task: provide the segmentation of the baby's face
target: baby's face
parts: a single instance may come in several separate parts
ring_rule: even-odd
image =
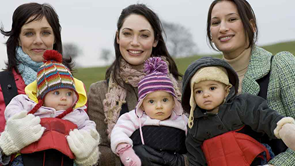
[[[149,93],[144,99],[142,105],[142,109],[149,117],[153,119],[164,120],[170,117],[172,113],[175,104],[174,99],[174,97],[169,93],[165,91],[154,91],[156,92]]]
[[[61,88],[63,89],[57,89],[53,91],[48,92],[45,97],[44,102],[44,106],[53,108],[57,111],[61,110],[65,110],[73,106],[74,98],[74,91],[73,91],[69,89]]]
[[[222,83],[215,81],[202,81],[194,85],[194,91],[193,89],[194,94],[194,98],[196,103],[199,107],[208,111],[214,110],[216,108],[223,103],[228,94],[227,86]]]

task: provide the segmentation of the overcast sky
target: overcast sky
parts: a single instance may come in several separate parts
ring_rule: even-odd
[[[46,2],[52,5],[55,9],[59,16],[62,29],[62,37],[63,43],[75,43],[82,49],[82,55],[76,60],[84,67],[103,65],[103,61],[99,59],[100,50],[104,48],[113,50],[113,44],[116,28],[116,23],[122,9],[131,4],[139,2],[145,4],[157,13],[161,20],[169,22],[178,23],[189,29],[193,36],[193,38],[198,47],[200,53],[213,53],[206,41],[206,22],[207,12],[212,0],[46,0],[37,0],[36,2],[42,3]],[[249,0],[256,14],[259,30],[258,45],[270,44],[285,41],[295,40],[295,12],[294,8],[295,4],[295,0]],[[6,0],[0,7],[0,22],[5,30],[10,30],[13,11],[21,4],[32,1],[24,0]],[[1,35],[0,40],[0,69],[4,68],[4,62],[7,58],[5,45],[3,44],[7,39]]]

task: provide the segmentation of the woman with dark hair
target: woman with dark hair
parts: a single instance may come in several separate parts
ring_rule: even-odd
[[[1,33],[8,38],[6,43],[8,60],[6,64],[6,70],[0,73],[0,81],[1,85],[0,94],[0,132],[3,132],[5,124],[4,110],[12,98],[18,94],[25,94],[25,87],[36,79],[38,69],[43,63],[43,53],[47,50],[56,50],[62,54],[61,27],[59,23],[59,19],[54,9],[49,4],[27,3],[17,7],[13,14],[12,21],[12,27],[10,31],[5,31],[1,27]],[[2,156],[2,160],[0,160],[0,164],[8,164],[10,156],[3,155],[3,149],[8,147],[0,147],[0,156]],[[37,140],[19,140],[20,148],[27,146],[29,142],[33,142]],[[21,117],[13,120],[21,122],[23,123],[14,123],[20,126],[31,122],[22,121]],[[71,59],[67,60],[63,60],[64,64],[71,69]],[[18,126],[12,126],[8,122],[5,131],[14,128],[18,128]],[[26,131],[13,130],[15,135],[22,135],[22,132],[28,132]],[[30,127],[36,127],[41,124],[38,123]]]
[[[122,11],[117,23],[117,31],[115,36],[114,43],[116,58],[112,65],[108,69],[106,73],[105,80],[94,83],[90,86],[88,97],[88,112],[90,119],[96,122],[96,127],[101,136],[101,140],[100,149],[101,153],[99,165],[103,166],[120,165],[120,159],[111,151],[110,144],[110,134],[120,115],[121,115],[134,109],[138,100],[138,83],[144,76],[144,62],[150,57],[161,57],[169,66],[170,77],[176,90],[178,98],[179,100],[180,94],[178,80],[181,75],[179,74],[175,63],[167,51],[166,45],[163,39],[161,22],[156,14],[149,8],[142,4],[133,4],[122,10]],[[159,152],[154,151],[154,154],[150,153],[150,147],[143,145],[138,145],[133,148],[142,161],[142,165],[162,165],[166,162],[169,166],[169,162],[162,158],[163,154]]]
[[[240,82],[238,92],[241,93],[248,93],[260,96],[266,99],[269,106],[271,108],[278,111],[281,115],[295,118],[295,62],[295,57],[289,52],[280,52],[273,56],[271,53],[255,45],[258,35],[258,29],[255,14],[250,4],[245,0],[214,0],[209,8],[207,22],[207,38],[210,42],[210,46],[214,49],[223,53],[223,57],[233,68],[238,74]],[[275,165],[293,165],[295,162],[295,152],[292,150],[287,148],[282,142],[275,140],[267,141],[276,155],[269,163]]]

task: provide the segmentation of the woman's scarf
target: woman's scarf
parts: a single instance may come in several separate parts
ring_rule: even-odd
[[[28,54],[24,53],[21,47],[17,47],[16,50],[16,59],[17,59],[19,63],[18,62],[17,68],[23,79],[26,85],[30,84],[31,83],[36,80],[38,68],[44,63],[42,62],[36,62],[31,59]]]
[[[106,122],[108,126],[107,130],[108,136],[109,139],[112,130],[116,123],[119,117],[121,109],[123,104],[126,103],[126,90],[120,86],[116,83],[114,81],[112,78],[114,72],[112,72],[108,83],[108,91],[106,94],[106,99],[103,100],[104,111],[106,119],[105,120],[105,124]],[[139,81],[145,76],[144,69],[137,70],[135,69],[122,58],[121,62],[120,63],[120,72],[118,77],[117,75],[117,80],[121,81],[127,84],[130,84],[132,87],[137,88]],[[180,89],[179,91],[178,83],[175,79],[172,74],[168,75],[173,83],[176,94],[179,100],[180,100],[181,96]],[[163,55],[161,58],[169,65],[168,61],[166,61],[166,59]]]

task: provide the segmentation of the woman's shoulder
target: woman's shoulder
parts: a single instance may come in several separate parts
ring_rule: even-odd
[[[261,57],[267,58],[265,57],[269,57],[273,55],[274,56],[273,61],[275,62],[280,61],[284,61],[289,60],[294,61],[295,59],[294,55],[291,53],[287,51],[282,51],[275,54],[273,54],[270,52],[258,46],[255,46],[252,52],[252,55],[258,55],[258,57],[263,58]]]
[[[271,65],[271,68],[279,68],[280,70],[286,68],[286,67],[293,68],[295,64],[295,56],[291,53],[287,51],[282,51],[278,53],[274,54],[260,47],[256,46],[255,46],[252,52],[252,57],[251,59],[252,63],[255,63],[255,66],[260,66],[261,68],[266,67]],[[273,58],[271,61],[271,57],[273,56]]]
[[[90,91],[93,90],[99,89],[100,91],[107,90],[107,80],[101,80],[99,81],[98,81],[94,83],[93,82],[90,86]]]
[[[252,55],[255,54],[253,55],[266,56],[271,56],[272,54],[272,53],[268,51],[261,47],[257,46],[255,46],[252,51]]]
[[[274,55],[272,62],[272,69],[273,73],[275,73],[280,77],[285,77],[286,75],[290,76],[293,75],[295,68],[295,56],[291,53],[287,51],[283,51]]]
[[[295,62],[295,56],[291,53],[287,51],[282,51],[274,55],[274,59],[273,57],[274,62],[283,63],[281,62],[286,63],[290,63],[294,64]]]

